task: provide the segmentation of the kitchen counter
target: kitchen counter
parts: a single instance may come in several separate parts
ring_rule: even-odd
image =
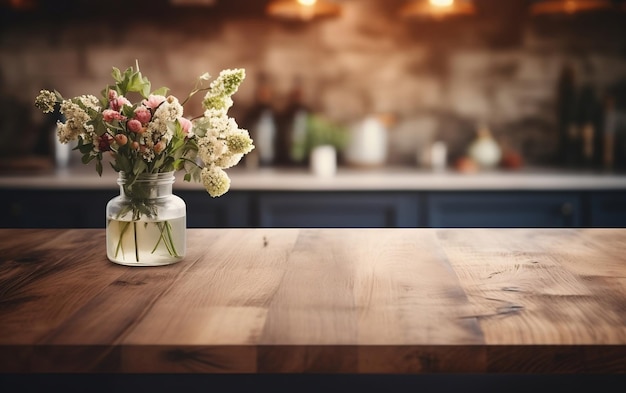
[[[290,374],[311,373],[334,374],[511,374],[626,374],[626,253],[626,229],[188,229],[188,256],[176,265],[157,268],[134,268],[112,264],[105,257],[105,231],[97,229],[66,230],[0,229],[0,373],[49,373]]]
[[[488,171],[471,174],[465,174],[453,171],[434,172],[416,168],[398,167],[391,167],[372,170],[340,168],[335,177],[318,177],[305,169],[290,169],[270,168],[251,171],[239,168],[233,168],[227,171],[231,180],[231,190],[252,191],[398,191],[489,190],[626,190],[626,174],[621,173],[587,172],[580,172],[552,169],[532,168],[516,171]],[[92,167],[84,167],[33,174],[13,175],[0,175],[0,188],[75,189],[116,189],[117,173],[106,167],[101,179]],[[175,189],[186,190],[199,190],[204,187],[199,183],[183,181],[183,175],[178,174]]]

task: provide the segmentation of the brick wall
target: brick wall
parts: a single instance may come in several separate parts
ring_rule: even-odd
[[[554,163],[558,149],[555,113],[557,79],[565,63],[573,65],[580,85],[590,82],[599,98],[619,87],[626,79],[626,17],[621,14],[536,19],[517,15],[512,19],[483,15],[462,19],[438,21],[408,21],[398,18],[396,11],[401,1],[344,0],[341,18],[305,24],[284,23],[250,12],[226,12],[217,14],[209,9],[147,13],[148,18],[134,8],[132,13],[68,16],[61,12],[50,15],[20,13],[18,22],[4,24],[0,39],[0,68],[5,96],[29,106],[40,87],[56,88],[66,96],[88,93],[97,94],[109,81],[111,66],[122,68],[133,65],[136,59],[155,87],[163,85],[170,87],[173,94],[184,95],[198,75],[206,71],[216,75],[223,68],[246,67],[249,77],[235,98],[234,116],[242,116],[252,103],[256,73],[265,72],[271,76],[276,93],[276,107],[281,108],[295,76],[303,77],[308,101],[321,113],[349,124],[371,113],[393,113],[398,120],[390,133],[390,162],[414,165],[416,153],[436,138],[447,141],[452,156],[461,154],[472,138],[477,124],[486,122],[498,139],[522,151],[528,163]],[[37,125],[42,119],[35,113],[33,119]]]

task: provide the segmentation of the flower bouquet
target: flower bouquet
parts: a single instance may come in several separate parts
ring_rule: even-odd
[[[52,113],[58,108],[64,119],[57,124],[57,136],[61,143],[75,142],[85,164],[93,162],[99,175],[103,172],[103,154],[111,154],[110,166],[119,174],[118,182],[121,186],[121,197],[127,202],[118,205],[114,214],[107,214],[107,238],[109,259],[120,262],[119,255],[126,248],[134,247],[135,262],[140,263],[140,237],[151,230],[155,237],[150,254],[162,252],[178,261],[182,256],[179,248],[184,248],[184,240],[177,245],[170,220],[161,218],[163,200],[159,198],[159,180],[172,183],[174,171],[185,171],[184,180],[202,182],[211,197],[219,197],[230,189],[230,179],[224,170],[236,165],[254,146],[247,130],[240,129],[234,119],[228,116],[228,110],[233,105],[232,96],[245,78],[245,69],[223,70],[216,79],[205,86],[210,77],[207,73],[201,75],[184,101],[167,94],[169,89],[164,87],[152,91],[150,81],[142,75],[136,62],[136,68],[130,67],[123,72],[113,66],[112,76],[116,83],[106,87],[101,93],[101,99],[89,94],[65,100],[58,91],[42,90],[35,100],[35,105],[45,113]],[[183,107],[193,95],[202,91],[206,92],[202,104],[204,114],[193,118],[184,117]],[[146,231],[142,235],[140,221]],[[138,99],[132,103],[133,96]]]

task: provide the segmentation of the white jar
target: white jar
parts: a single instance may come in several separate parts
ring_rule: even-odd
[[[312,149],[310,156],[310,167],[313,174],[320,177],[331,177],[335,175],[337,168],[337,152],[334,146],[328,145],[320,145]]]
[[[477,137],[470,145],[468,151],[468,156],[482,168],[492,168],[497,166],[500,162],[502,154],[500,146],[492,136],[488,128],[482,127],[477,132]]]

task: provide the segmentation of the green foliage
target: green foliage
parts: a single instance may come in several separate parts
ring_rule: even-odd
[[[113,66],[112,76],[116,83],[113,87],[119,95],[125,95],[129,92],[138,92],[143,98],[148,98],[151,92],[151,82],[140,73],[138,62],[136,62],[136,70],[132,67],[127,68],[123,73],[117,68]],[[167,91],[167,88],[162,88],[158,90],[166,89]]]
[[[307,116],[306,138],[304,138],[303,144],[299,146],[294,146],[294,149],[299,149],[307,155],[317,146],[326,145],[330,145],[335,147],[339,151],[345,148],[348,142],[349,136],[345,127],[326,118],[320,115],[312,114]]]

